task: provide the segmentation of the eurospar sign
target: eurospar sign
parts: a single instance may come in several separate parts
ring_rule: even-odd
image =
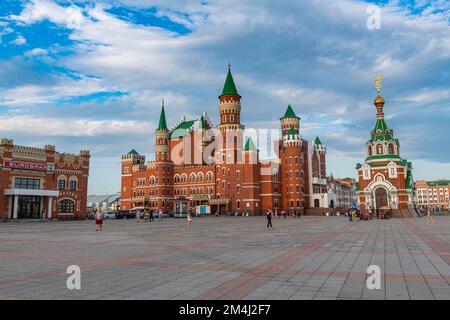
[[[4,161],[3,166],[6,167],[14,169],[30,170],[37,171],[47,171],[51,172],[54,171],[54,165],[52,164],[47,164],[31,163],[15,161]]]

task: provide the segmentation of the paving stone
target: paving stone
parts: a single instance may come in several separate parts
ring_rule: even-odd
[[[163,223],[139,224],[131,220],[105,221],[104,232],[96,232],[92,221],[14,224],[0,223],[0,299],[129,299],[133,300],[148,299],[272,299],[276,300],[349,299],[450,299],[450,217],[436,217],[438,224],[426,225],[423,219],[396,219],[349,223],[344,217],[303,217],[299,219],[274,220],[275,232],[266,232],[264,217],[228,218],[203,217],[193,220],[193,228],[187,230],[183,219],[167,219]],[[369,290],[366,285],[367,267],[375,264],[381,268],[381,290]],[[81,267],[81,290],[68,290],[66,268],[75,264]]]

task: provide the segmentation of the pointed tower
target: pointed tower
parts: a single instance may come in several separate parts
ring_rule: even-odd
[[[219,153],[219,157],[220,161],[230,164],[241,163],[242,137],[244,127],[240,122],[241,102],[241,97],[238,93],[231,71],[230,64],[222,93],[219,98],[220,123],[219,128],[221,135],[221,147]]]
[[[281,171],[282,191],[283,196],[281,206],[291,214],[296,213],[303,210],[305,206],[304,200],[305,182],[304,162],[303,143],[299,132],[300,126],[300,118],[296,116],[293,108],[289,105],[284,115],[280,120],[282,133],[282,141],[280,144],[279,154],[281,163]]]
[[[289,133],[292,127],[297,135],[300,131],[300,118],[296,116],[295,112],[294,111],[291,106],[289,104],[284,115],[280,120],[281,122],[282,135],[285,136]]]
[[[328,191],[326,173],[326,153],[327,149],[325,145],[323,145],[319,137],[315,137],[317,138],[312,142],[312,148],[308,161],[309,165],[308,166],[309,170],[308,175],[310,195],[310,207],[320,208],[328,208],[329,206]]]
[[[375,80],[377,92],[378,93],[374,103],[377,110],[375,127],[371,132],[371,136],[365,147],[367,156],[363,164],[357,164],[357,168],[359,179],[359,202],[361,210],[372,210],[376,212],[389,209],[392,210],[394,217],[404,217],[415,216],[408,208],[414,207],[415,201],[413,189],[412,164],[400,156],[400,145],[399,140],[394,138],[394,132],[389,127],[384,116],[384,110],[385,101],[381,95],[381,76],[377,76]]]
[[[169,212],[173,207],[173,190],[171,181],[173,176],[173,163],[170,156],[170,132],[167,127],[164,104],[164,100],[163,99],[160,116],[159,123],[155,133],[155,163],[156,191],[156,203],[155,208],[164,212]]]

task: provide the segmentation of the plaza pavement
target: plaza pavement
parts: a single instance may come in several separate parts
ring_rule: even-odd
[[[274,230],[266,231],[264,217],[204,217],[193,219],[192,229],[186,230],[185,219],[166,219],[162,222],[148,223],[131,220],[105,221],[104,232],[95,232],[94,221],[54,222],[14,222],[0,223],[0,299],[265,299],[450,299],[450,217],[436,217],[436,224],[427,225],[425,219],[396,219],[349,223],[345,217],[303,217],[299,219],[273,220]],[[366,286],[366,268],[370,265],[379,265],[382,271],[381,290],[369,290]],[[67,290],[66,285],[66,267],[77,264],[81,269],[81,290]]]

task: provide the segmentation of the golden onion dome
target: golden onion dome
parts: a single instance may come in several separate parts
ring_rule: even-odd
[[[381,95],[378,95],[374,102],[374,104],[384,104],[385,102],[385,101]]]

